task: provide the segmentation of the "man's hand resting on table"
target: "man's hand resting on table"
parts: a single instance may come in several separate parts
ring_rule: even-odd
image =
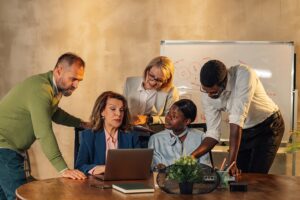
[[[78,179],[80,180],[85,179],[87,178],[84,173],[78,170],[67,169],[65,170],[62,172],[61,171],[61,176],[66,178],[70,178],[75,180]]]

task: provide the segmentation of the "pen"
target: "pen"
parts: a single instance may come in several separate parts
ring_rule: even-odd
[[[223,160],[222,165],[221,163],[220,171],[222,171],[224,167],[224,165],[226,161],[226,156]]]
[[[230,168],[234,167],[233,166],[236,162],[234,160],[226,170],[227,173],[230,169]]]

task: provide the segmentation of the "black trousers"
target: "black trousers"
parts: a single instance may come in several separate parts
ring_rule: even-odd
[[[271,166],[276,155],[278,149],[280,145],[284,132],[284,122],[282,116],[279,111],[278,111],[261,123],[251,128],[243,129],[240,147],[238,154],[237,160],[237,164],[238,168],[242,170],[242,172],[257,173],[268,173]]]

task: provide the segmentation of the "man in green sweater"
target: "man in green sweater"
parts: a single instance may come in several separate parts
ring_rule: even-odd
[[[68,168],[61,154],[52,127],[52,120],[56,123],[68,126],[87,128],[88,124],[73,116],[72,116],[57,106],[62,96],[70,96],[74,90],[78,87],[79,82],[83,79],[85,63],[81,58],[74,54],[70,53],[66,53],[59,58],[53,71],[42,74],[35,75],[20,83],[10,90],[7,95],[2,98],[0,102],[0,199],[15,199],[15,190],[21,185],[26,183],[26,179],[24,169],[24,153],[33,143],[36,139],[40,142],[43,152],[62,177],[66,177],[74,179],[82,179],[86,178],[82,172]]]

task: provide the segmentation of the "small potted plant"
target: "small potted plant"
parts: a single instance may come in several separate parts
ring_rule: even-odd
[[[173,180],[177,181],[179,183],[180,193],[183,194],[192,194],[193,190],[193,184],[202,181],[202,175],[203,177],[202,169],[198,164],[197,160],[195,159],[191,156],[183,156],[176,160],[174,164],[169,167],[167,174],[167,178]]]

